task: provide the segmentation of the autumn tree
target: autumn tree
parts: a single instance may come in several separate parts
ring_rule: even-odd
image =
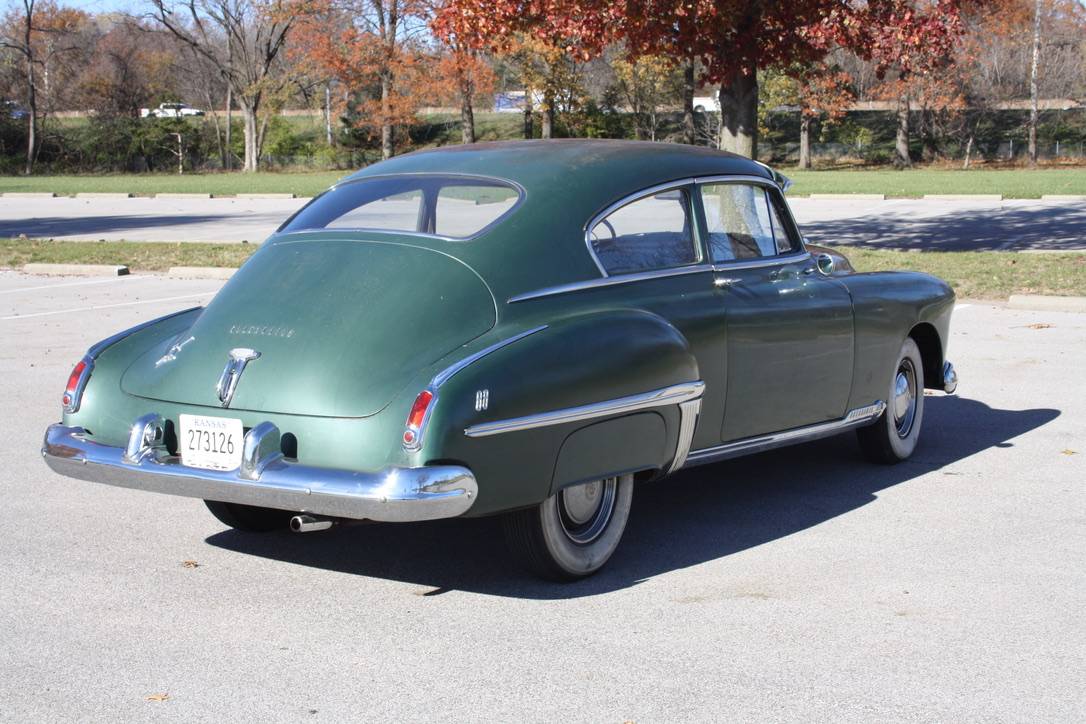
[[[288,87],[289,79],[283,69],[282,56],[291,29],[308,10],[303,0],[148,0],[152,8],[151,17],[169,33],[214,67],[231,90],[233,98],[242,112],[244,136],[244,171],[255,172],[258,168],[268,121],[267,111]]]
[[[81,47],[77,39],[77,33],[86,20],[86,15],[81,11],[59,6],[50,0],[21,0],[21,4],[14,7],[0,20],[0,46],[16,56],[23,68],[22,79],[27,115],[27,143],[24,170],[27,175],[31,174],[39,147],[40,130],[43,120],[41,101],[44,95],[47,100],[50,93],[50,69],[63,60],[64,56],[78,51]]]
[[[458,46],[454,43],[441,48],[434,64],[434,70],[436,85],[436,94],[441,98],[453,98],[460,109],[462,143],[468,144],[476,142],[474,116],[474,109],[477,98],[492,95],[496,78],[490,66],[477,50]]]

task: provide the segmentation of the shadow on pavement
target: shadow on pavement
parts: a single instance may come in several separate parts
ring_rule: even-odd
[[[457,519],[424,523],[341,527],[322,534],[249,534],[229,530],[207,537],[208,544],[233,551],[321,569],[413,583],[434,588],[424,596],[456,590],[530,599],[565,599],[595,595],[629,587],[655,575],[703,563],[785,537],[877,501],[877,493],[951,464],[992,447],[1013,447],[1013,439],[1050,422],[1061,414],[1055,409],[999,410],[968,398],[928,396],[920,447],[909,461],[892,467],[865,463],[852,434],[690,470],[664,480],[637,487],[633,512],[619,549],[601,574],[577,583],[563,585],[539,581],[524,573],[507,554],[497,519]]]
[[[237,220],[237,216],[229,214],[187,214],[185,215],[94,216],[78,217],[39,217],[22,220],[8,220],[0,221],[0,237],[9,238],[24,235],[31,238],[49,238],[100,233],[113,233],[131,230],[140,230],[216,222],[228,223]]]
[[[909,213],[896,214],[888,213],[843,219],[805,222],[801,227],[813,243],[833,245],[862,245],[890,249],[922,249],[932,251],[980,251],[1033,249],[1079,251],[1086,249],[1086,206],[1052,205],[1019,209],[1009,208],[996,212],[989,209],[918,218]]]

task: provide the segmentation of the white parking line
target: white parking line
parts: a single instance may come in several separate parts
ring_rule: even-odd
[[[7,294],[28,291],[46,290],[50,289],[72,287],[77,286],[113,283],[125,280],[146,279],[150,277],[126,275],[115,278],[65,283],[19,288],[0,290],[0,294]]]
[[[67,314],[130,306],[181,300],[212,295],[219,290],[213,290],[205,292],[164,298],[151,299],[111,304],[83,307],[70,309],[0,317],[0,321],[7,321],[63,314]]]

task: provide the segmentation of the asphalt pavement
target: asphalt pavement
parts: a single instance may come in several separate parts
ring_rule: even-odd
[[[509,560],[493,519],[350,527],[317,534],[241,534],[218,524],[200,502],[72,480],[53,475],[38,455],[43,429],[58,419],[62,388],[72,365],[90,344],[128,325],[207,300],[220,283],[137,276],[107,279],[38,278],[0,271],[0,490],[6,503],[0,533],[0,721],[485,721],[662,722],[685,721],[1082,721],[1086,712],[1086,415],[1086,314],[1016,311],[985,304],[959,305],[949,352],[962,377],[958,396],[928,396],[920,446],[912,460],[891,468],[864,463],[851,435],[692,470],[638,489],[623,545],[601,575],[574,585],[547,584],[528,577]]]
[[[889,199],[882,201],[796,198],[789,201],[805,235],[815,242],[842,245],[859,244],[898,249],[961,250],[1086,250],[1086,201]],[[0,197],[0,238],[19,237],[90,240],[262,242],[306,199],[247,199],[227,198],[193,199],[141,198],[105,199]]]

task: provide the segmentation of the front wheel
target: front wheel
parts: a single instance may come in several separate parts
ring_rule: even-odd
[[[589,576],[601,569],[617,548],[629,517],[634,483],[632,474],[593,481],[565,488],[534,507],[506,514],[503,519],[505,537],[512,553],[531,571],[544,578],[559,581],[572,581]]]
[[[888,464],[898,463],[910,457],[918,443],[924,408],[924,377],[922,359],[915,341],[911,337],[904,340],[889,386],[886,409],[876,422],[871,425],[857,430],[857,436],[864,455],[873,462]]]
[[[205,504],[211,513],[221,522],[229,527],[247,532],[268,532],[279,529],[288,530],[290,520],[294,513],[282,510],[215,501],[205,500]]]

